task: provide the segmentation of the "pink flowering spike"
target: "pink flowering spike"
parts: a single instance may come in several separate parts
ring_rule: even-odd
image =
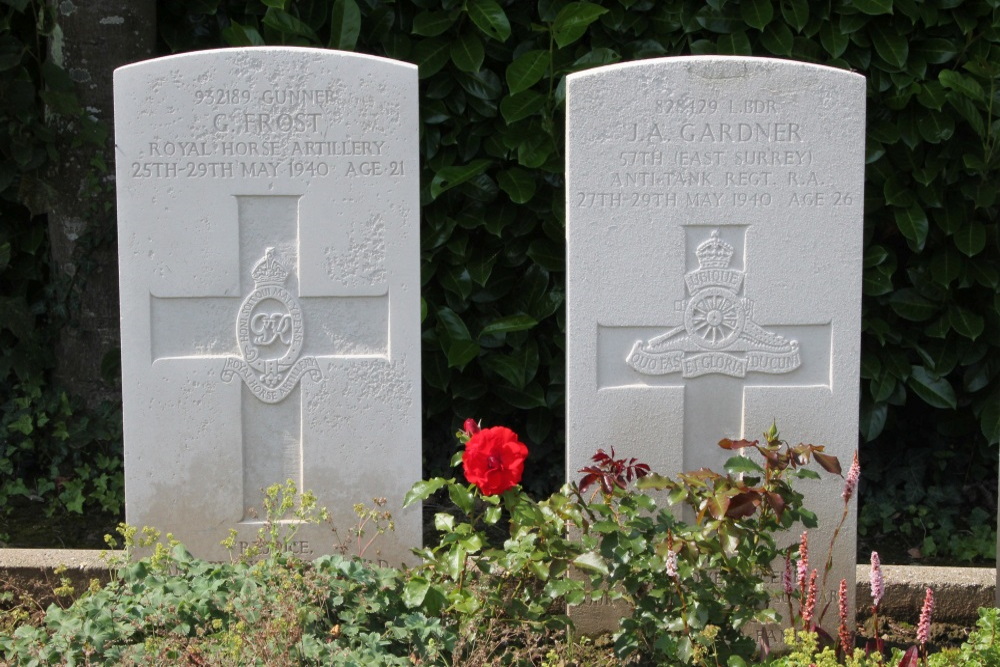
[[[814,568],[809,576],[808,593],[801,613],[804,629],[808,631],[813,630],[813,620],[817,597],[817,581],[818,571]]]
[[[841,579],[838,595],[839,609],[839,640],[843,656],[847,657],[853,654],[853,640],[848,623],[848,591],[846,579]]]
[[[785,566],[782,581],[784,593],[788,596],[794,595],[794,579],[793,568],[790,553],[786,553],[785,558]]]
[[[466,434],[470,436],[474,435],[479,432],[480,432],[481,428],[474,418],[469,418],[465,420],[463,426],[463,430]]]
[[[806,590],[808,571],[808,535],[807,531],[803,531],[800,538],[799,555],[797,566],[797,583],[799,590],[804,598]]]
[[[871,593],[873,601],[873,607],[878,608],[883,597],[884,591],[884,581],[880,565],[880,561],[878,553],[874,551],[871,554],[870,581]]]
[[[857,450],[855,451],[852,463],[845,481],[842,497],[845,503],[849,502],[857,489],[860,475],[860,467]]]
[[[678,556],[676,552],[669,550],[666,558],[665,569],[666,573],[670,578],[677,579],[678,575]]]
[[[932,588],[927,588],[924,601],[920,615],[917,633],[917,641],[922,646],[928,643],[930,639],[930,627],[934,606],[934,600]]]

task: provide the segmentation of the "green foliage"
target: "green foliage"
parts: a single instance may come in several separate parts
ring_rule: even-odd
[[[657,56],[722,53],[784,57],[857,70],[869,78],[864,309],[862,432],[872,454],[894,445],[917,419],[930,448],[975,451],[985,462],[1000,434],[1000,318],[997,216],[998,124],[992,110],[998,95],[998,17],[992,3],[982,0],[934,4],[884,0],[816,5],[803,0],[719,2],[628,0],[515,2],[511,0],[417,0],[401,3],[367,0],[272,2],[229,0],[194,8],[166,2],[160,33],[172,51],[256,43],[334,45],[415,62],[420,66],[423,206],[424,398],[428,424],[456,423],[469,414],[489,414],[524,433],[537,456],[553,463],[548,479],[537,473],[525,482],[535,493],[556,484],[562,452],[564,377],[563,97],[565,75],[588,67]],[[446,469],[447,453],[427,451],[429,471]]]
[[[762,465],[738,455],[729,460],[725,474],[704,470],[669,479],[648,473],[649,467],[599,450],[584,473],[583,489],[572,483],[542,502],[533,501],[519,486],[490,497],[452,479],[436,478],[417,484],[405,500],[408,505],[445,491],[458,509],[458,514],[438,513],[434,521],[440,536],[438,543],[418,551],[423,560],[405,586],[406,604],[428,615],[440,615],[463,639],[452,658],[462,665],[466,654],[507,626],[527,625],[550,631],[568,625],[562,605],[621,600],[627,608],[615,637],[615,654],[624,661],[640,658],[659,664],[746,664],[757,648],[744,632],[750,623],[772,623],[778,620],[764,583],[772,576],[771,565],[780,555],[774,537],[797,522],[815,526],[815,517],[802,506],[803,496],[793,489],[794,480],[818,475],[802,466],[812,458],[829,470],[839,469],[836,460],[812,445],[787,446],[772,427],[763,443],[722,441],[722,447],[761,455]],[[492,546],[488,531],[505,518],[510,528],[501,546]],[[629,482],[638,478],[639,492],[629,488]],[[589,499],[584,494],[591,485],[595,488]]]
[[[44,514],[99,512],[118,514],[122,511],[124,497],[122,471],[121,423],[113,409],[109,414],[85,409],[65,393],[46,391],[38,380],[17,385],[0,407],[0,476],[5,482],[0,486],[0,524],[11,508],[11,500],[20,498],[39,503]]]

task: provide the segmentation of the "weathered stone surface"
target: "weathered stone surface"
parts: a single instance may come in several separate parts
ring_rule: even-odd
[[[397,530],[378,540],[367,555],[395,563],[405,560],[422,535],[419,508],[400,511],[403,494],[421,476],[418,222],[417,67],[376,57],[301,48],[224,49],[164,58],[118,69],[115,81],[127,521],[171,532],[199,557],[228,558],[219,543],[232,528],[238,532],[237,549],[251,540],[262,522],[261,489],[291,479],[333,512],[339,539],[325,526],[300,526],[288,547],[307,558],[330,552],[356,522],[352,506],[385,496]]]
[[[642,61],[588,70],[567,78],[567,227],[568,249],[567,477],[574,479],[597,447],[615,447],[619,454],[640,459],[665,475],[708,467],[719,471],[730,453],[715,447],[722,437],[754,439],[775,420],[787,440],[823,445],[847,467],[857,446],[865,108],[864,77],[841,70],[781,60],[734,57],[690,57]],[[813,563],[820,567],[833,531],[843,513],[842,479],[826,477],[822,482],[802,484],[808,507],[819,514],[820,528],[812,534]],[[837,544],[828,593],[835,595],[839,579],[854,577],[855,521],[852,507]]]

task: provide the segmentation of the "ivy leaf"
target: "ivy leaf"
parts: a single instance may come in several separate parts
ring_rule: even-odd
[[[610,10],[589,2],[571,2],[560,10],[551,26],[552,36],[558,46],[562,48],[580,39],[586,31],[588,26]]]
[[[911,248],[917,251],[923,250],[929,229],[928,220],[925,212],[919,206],[912,206],[906,209],[896,208],[894,214],[896,226],[908,241]]]
[[[438,171],[432,179],[430,190],[432,199],[436,199],[440,194],[485,172],[492,162],[486,159],[477,159],[465,165],[446,167]]]
[[[469,16],[479,29],[490,37],[500,42],[506,41],[511,33],[511,27],[508,19],[501,6],[493,0],[469,0],[467,7]]]
[[[771,0],[744,0],[740,4],[740,8],[741,16],[748,25],[759,30],[763,30],[772,19],[774,14]]]
[[[355,0],[335,0],[332,7],[331,16],[331,24],[329,48],[353,51],[356,47],[361,27],[361,17],[359,8]]]
[[[953,388],[946,379],[934,376],[922,366],[913,366],[908,383],[915,393],[929,405],[938,408],[948,408],[955,409],[957,405],[957,399]]]
[[[522,54],[509,65],[506,70],[506,79],[511,95],[515,94],[527,89],[536,83],[543,77],[549,66],[550,58],[548,51],[538,50],[531,50]]]
[[[523,204],[530,200],[534,196],[536,189],[536,184],[534,175],[529,171],[516,167],[499,172],[497,177],[498,185],[510,198],[515,204]]]
[[[472,73],[479,71],[482,65],[485,53],[483,45],[478,35],[470,31],[465,33],[453,42],[450,53],[452,60],[459,70]]]
[[[893,5],[893,0],[854,0],[853,6],[860,11],[869,15],[879,15],[892,13]]]

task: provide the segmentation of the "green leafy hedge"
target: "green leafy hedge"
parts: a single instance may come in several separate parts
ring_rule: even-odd
[[[522,426],[536,453],[554,464],[561,460],[564,364],[563,96],[566,73],[614,62],[661,56],[716,53],[783,57],[856,70],[868,76],[869,104],[867,163],[862,436],[889,447],[913,436],[912,426],[923,425],[919,438],[929,446],[962,447],[987,460],[1000,433],[1000,316],[997,210],[999,122],[992,114],[1000,68],[997,1],[860,0],[853,2],[682,0],[607,0],[603,2],[462,0],[205,1],[196,7],[166,3],[160,33],[173,52],[228,45],[275,44],[320,45],[400,58],[420,65],[423,190],[424,400],[429,424],[442,425],[472,415]],[[430,469],[442,469],[447,452],[430,449]],[[563,475],[555,464],[548,480],[532,479],[536,488]]]

